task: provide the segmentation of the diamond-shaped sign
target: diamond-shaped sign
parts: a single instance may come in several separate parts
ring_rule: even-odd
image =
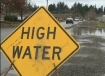
[[[7,58],[11,63],[15,60],[15,61],[13,64],[13,66],[20,76],[46,76],[51,75],[51,74],[54,70],[54,66],[53,64],[57,65],[56,66],[55,68],[58,68],[66,61],[79,49],[79,45],[78,44],[73,37],[66,32],[66,31],[53,16],[52,14],[48,12],[49,11],[44,8],[45,7],[41,7],[36,11],[23,22],[20,25],[16,30],[1,43],[1,47],[3,52]]]

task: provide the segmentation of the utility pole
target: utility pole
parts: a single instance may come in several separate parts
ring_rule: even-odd
[[[48,0],[47,1],[46,7],[48,10]]]

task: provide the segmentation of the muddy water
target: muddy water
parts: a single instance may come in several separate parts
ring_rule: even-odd
[[[89,27],[76,27],[69,29],[69,32],[73,35],[92,35],[101,36],[105,37],[105,29],[101,28]]]

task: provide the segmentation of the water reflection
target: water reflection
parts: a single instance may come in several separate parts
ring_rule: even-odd
[[[69,29],[69,32],[74,35],[90,35],[103,36],[105,37],[105,29],[100,28],[88,27],[76,27]]]

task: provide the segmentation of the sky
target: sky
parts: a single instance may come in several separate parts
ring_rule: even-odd
[[[59,2],[63,2],[69,6],[71,9],[71,5],[72,7],[74,3],[77,2],[78,4],[78,2],[83,4],[83,5],[87,4],[88,6],[93,5],[97,4],[96,5],[97,9],[98,8],[102,6],[102,4],[105,8],[105,0],[48,0],[48,4],[52,4],[53,3],[57,4]],[[46,6],[46,4],[47,0],[28,0],[31,1],[32,5],[36,4],[38,6]]]

